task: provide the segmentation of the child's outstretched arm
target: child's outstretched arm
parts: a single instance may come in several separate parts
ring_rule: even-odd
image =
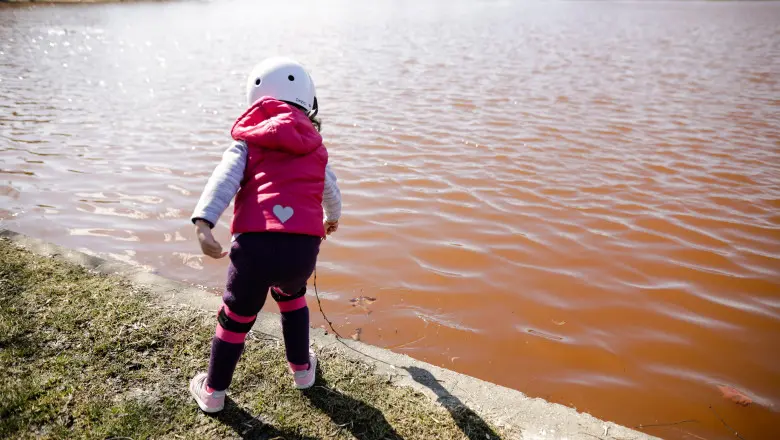
[[[228,254],[222,251],[222,247],[214,238],[211,231],[238,191],[245,171],[247,156],[247,148],[245,143],[236,140],[223,154],[222,159],[213,172],[206,185],[191,217],[192,222],[196,225],[199,240],[203,253],[214,258],[221,258]]]
[[[336,176],[328,163],[325,173],[325,184],[323,194],[323,201],[322,203],[324,211],[325,229],[326,236],[338,230],[341,213],[341,195]]]

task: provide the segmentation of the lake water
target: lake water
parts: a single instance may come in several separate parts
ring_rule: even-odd
[[[243,80],[253,64],[268,55],[289,54],[308,64],[318,87],[325,140],[342,188],[345,209],[340,231],[323,245],[317,277],[325,311],[341,333],[630,426],[687,422],[643,430],[670,439],[735,439],[710,408],[746,439],[780,438],[780,72],[780,3],[644,2],[386,1],[366,2],[262,2],[239,1],[0,7],[0,225],[63,245],[128,262],[220,292],[227,263],[202,257],[188,218],[207,179],[229,142],[230,123],[243,111]],[[737,388],[754,402],[745,408],[723,398],[720,386]],[[228,243],[229,212],[217,228],[217,237]],[[315,326],[323,323],[315,302],[310,302]]]

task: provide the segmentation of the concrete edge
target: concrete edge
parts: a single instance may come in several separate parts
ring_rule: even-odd
[[[512,439],[525,439],[610,440],[643,440],[657,438],[610,422],[602,421],[590,415],[559,404],[551,403],[539,398],[531,398],[518,391],[416,360],[408,356],[352,340],[339,339],[323,330],[315,328],[311,333],[312,343],[318,347],[336,351],[349,359],[363,362],[376,367],[376,374],[387,377],[395,386],[407,386],[424,394],[450,411],[470,410],[483,419],[502,429]],[[159,297],[164,305],[186,304],[209,312],[216,311],[221,301],[220,297],[197,288],[150,273],[129,264],[107,260],[69,249],[5,229],[0,229],[0,236],[33,253],[77,264],[99,273],[119,276],[148,289]],[[253,329],[281,339],[281,332],[277,314],[261,312]]]

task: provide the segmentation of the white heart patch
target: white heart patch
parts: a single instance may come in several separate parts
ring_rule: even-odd
[[[281,223],[284,223],[290,219],[293,215],[294,211],[292,207],[284,207],[280,205],[275,205],[273,208],[274,215],[278,218]]]

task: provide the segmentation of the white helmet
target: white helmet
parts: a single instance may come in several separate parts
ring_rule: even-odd
[[[280,57],[273,57],[265,60],[256,65],[251,72],[247,81],[247,100],[249,106],[262,97],[267,96],[303,107],[308,114],[313,116],[317,111],[317,103],[314,84],[309,74],[301,64],[291,59]]]

